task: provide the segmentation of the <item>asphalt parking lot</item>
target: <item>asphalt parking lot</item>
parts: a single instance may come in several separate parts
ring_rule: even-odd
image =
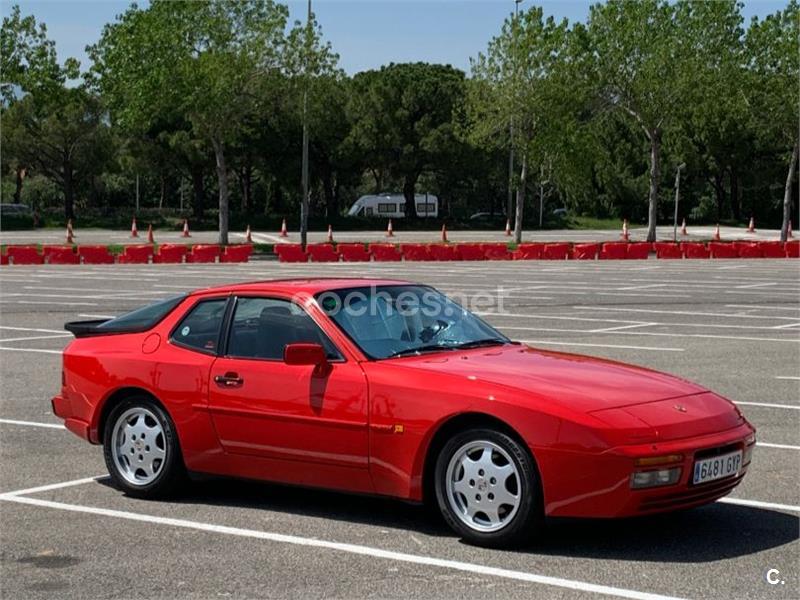
[[[799,598],[800,589],[800,262],[786,260],[652,261],[335,264],[149,265],[4,267],[0,273],[0,591],[3,598],[197,598],[336,597],[591,598],[602,594],[632,598]],[[510,337],[539,347],[624,360],[692,379],[733,399],[758,430],[758,447],[747,479],[730,497],[706,507],[670,515],[622,521],[551,521],[546,538],[523,550],[501,551],[464,546],[438,519],[423,508],[392,501],[244,482],[212,481],[192,485],[177,501],[159,502],[129,499],[107,484],[101,452],[62,429],[50,410],[49,399],[60,386],[60,351],[72,337],[62,330],[64,321],[115,315],[171,293],[227,282],[285,277],[347,275],[404,278],[430,284],[469,303]]]

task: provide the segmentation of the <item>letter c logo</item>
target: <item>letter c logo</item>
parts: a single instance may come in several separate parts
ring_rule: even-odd
[[[771,585],[776,585],[784,582],[779,579],[780,571],[773,568],[766,571],[766,579],[767,583]]]

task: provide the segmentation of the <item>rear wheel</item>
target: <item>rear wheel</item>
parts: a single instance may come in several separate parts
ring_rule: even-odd
[[[179,446],[173,423],[163,409],[146,396],[127,398],[112,409],[104,429],[104,455],[107,467],[115,484],[129,495],[146,498],[153,498],[171,494],[184,479],[185,473]]]
[[[493,429],[472,429],[456,435],[447,442],[438,456],[435,471],[435,488],[439,508],[447,523],[467,541],[479,545],[495,547],[516,545],[531,539],[541,527],[543,511],[539,491],[538,473],[530,453],[510,436]]]

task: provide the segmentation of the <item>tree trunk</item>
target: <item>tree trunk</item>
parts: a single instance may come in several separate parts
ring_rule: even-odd
[[[241,169],[240,174],[241,200],[241,209],[244,214],[249,214],[251,206],[252,188],[252,166],[248,164]]]
[[[162,210],[166,194],[166,178],[164,174],[160,174],[160,192],[158,208],[160,212]]]
[[[719,222],[722,217],[725,200],[724,173],[723,171],[719,171],[714,174],[714,181],[713,183],[715,192],[716,206],[716,221]]]
[[[212,137],[212,143],[215,154],[219,193],[219,245],[228,245],[229,213],[229,199],[228,176],[224,153],[224,148],[221,141]]]
[[[732,216],[738,222],[741,220],[741,204],[738,169],[734,164],[729,167],[730,189],[730,200]]]
[[[648,212],[648,229],[646,241],[651,242],[656,242],[657,209],[658,201],[658,190],[660,178],[660,163],[661,139],[662,131],[657,128],[650,132],[650,143],[651,147],[650,158],[649,195],[648,201],[649,205]]]
[[[338,212],[338,208],[336,205],[336,200],[334,192],[333,178],[329,169],[323,167],[321,177],[323,188],[323,192],[325,199],[325,211],[327,217],[335,216]]]
[[[408,175],[404,178],[403,189],[403,193],[406,204],[405,216],[415,218],[419,215],[417,215],[415,199],[416,175]]]
[[[202,220],[204,212],[205,195],[204,184],[204,176],[202,167],[195,165],[193,165],[191,169],[193,192],[193,214],[196,220]]]
[[[25,168],[18,166],[15,170],[15,190],[13,198],[15,204],[21,204],[21,194],[23,186],[23,182],[25,175]]]
[[[75,218],[74,209],[74,183],[71,165],[65,164],[63,168],[63,187],[65,203],[65,217],[67,220]]]
[[[786,181],[783,205],[783,218],[781,230],[781,241],[786,243],[788,236],[788,228],[792,213],[792,192],[793,184],[795,179],[798,159],[800,152],[800,138],[795,143],[792,154]]]
[[[519,179],[519,185],[516,192],[516,208],[515,217],[514,240],[518,245],[522,240],[522,228],[524,209],[525,195],[527,179],[527,153],[525,152],[522,156],[520,176]]]

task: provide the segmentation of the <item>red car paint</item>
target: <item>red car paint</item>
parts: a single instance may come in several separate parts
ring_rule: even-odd
[[[390,285],[407,282],[353,279],[317,279],[260,282],[200,290],[186,297],[168,316],[147,332],[79,338],[70,343],[63,355],[64,380],[61,393],[51,403],[70,431],[95,444],[101,441],[102,417],[116,394],[129,388],[144,390],[160,401],[175,423],[185,464],[193,471],[392,496],[417,501],[424,499],[423,480],[433,437],[451,420],[469,414],[501,421],[529,446],[541,476],[545,513],[554,516],[616,517],[650,513],[703,504],[728,493],[745,475],[747,463],[736,476],[696,486],[690,483],[695,455],[719,450],[753,448],[755,431],[731,402],[695,384],[654,371],[607,360],[511,345],[374,360],[367,359],[318,306],[313,295],[326,290],[371,285]],[[173,328],[199,300],[232,295],[284,298],[300,303],[340,351],[344,360],[331,362],[323,373],[311,366],[217,356],[188,349],[168,341]],[[678,484],[633,491],[629,485],[637,458],[682,454],[682,475]],[[239,387],[216,386],[214,377],[235,373],[247,383]]]

